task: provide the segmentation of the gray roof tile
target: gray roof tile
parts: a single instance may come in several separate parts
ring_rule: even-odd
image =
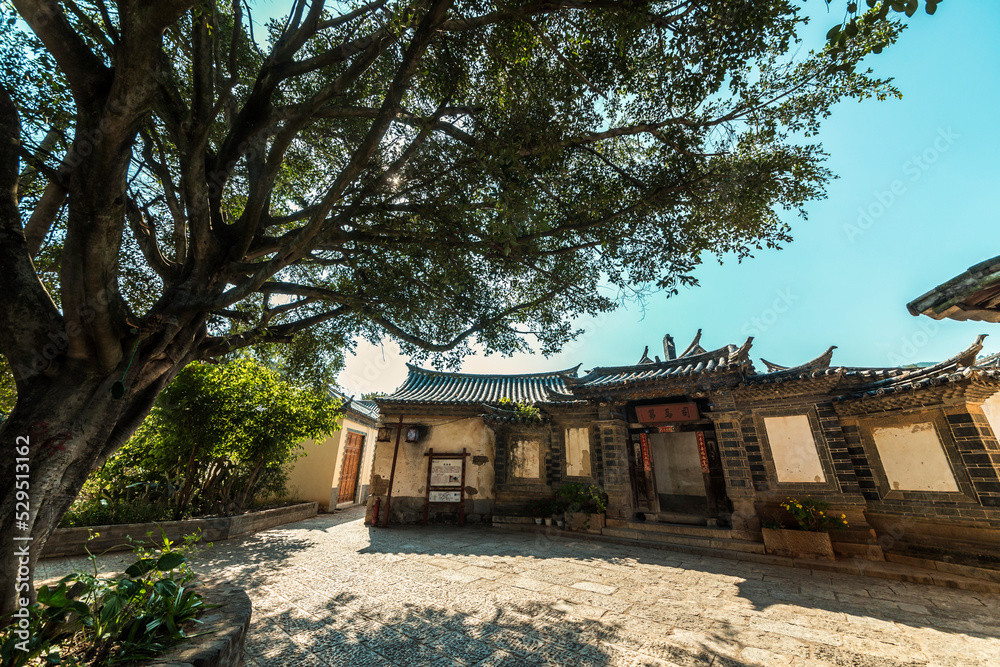
[[[558,395],[568,393],[567,383],[576,377],[578,367],[554,372],[516,375],[451,373],[424,369],[408,364],[409,373],[405,382],[393,394],[378,399],[379,403],[467,404],[495,404],[506,397],[516,402],[533,403],[544,403],[551,402],[550,392]]]
[[[752,341],[751,337],[740,347],[729,345],[713,351],[695,354],[656,363],[645,363],[629,366],[594,368],[585,376],[571,382],[571,392],[627,386],[665,380],[686,378],[707,373],[717,373],[741,369],[753,372],[748,353]]]

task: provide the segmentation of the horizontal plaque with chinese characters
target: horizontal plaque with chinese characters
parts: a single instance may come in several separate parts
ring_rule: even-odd
[[[698,420],[700,416],[696,403],[681,403],[641,406],[635,408],[638,421],[645,424],[655,424]]]

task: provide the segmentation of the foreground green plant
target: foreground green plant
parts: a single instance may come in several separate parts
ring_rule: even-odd
[[[100,576],[96,556],[88,551],[92,571],[77,571],[51,586],[44,586],[38,590],[36,603],[29,608],[28,628],[11,625],[0,632],[0,664],[13,667],[32,665],[118,665],[153,657],[174,644],[189,638],[188,627],[205,610],[212,607],[193,588],[194,574],[186,562],[201,534],[185,535],[181,544],[175,544],[161,531],[162,547],[149,548],[141,544],[134,545],[135,561],[119,576]]]

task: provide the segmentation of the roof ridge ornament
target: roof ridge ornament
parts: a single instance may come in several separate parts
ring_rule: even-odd
[[[817,370],[829,368],[831,364],[833,354],[833,350],[837,349],[837,346],[830,346],[824,353],[817,357],[800,365],[792,367],[775,364],[762,358],[761,359],[769,373],[787,371],[794,371]]]
[[[653,364],[654,363],[648,356],[649,346],[647,345],[644,349],[642,356],[636,364],[637,365]]]
[[[751,349],[754,336],[749,336],[742,346],[730,352],[728,358],[728,362],[732,364],[749,361],[749,350]]]
[[[700,341],[702,334],[702,329],[699,328],[694,338],[687,348],[676,357],[679,359],[708,352],[700,345]]]

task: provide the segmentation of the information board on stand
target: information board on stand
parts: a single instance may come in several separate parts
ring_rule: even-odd
[[[464,447],[460,453],[446,452],[435,452],[430,448],[425,454],[428,458],[426,494],[423,524],[427,525],[432,504],[441,506],[456,505],[458,524],[462,527],[465,523],[465,478],[466,460],[468,453]]]

